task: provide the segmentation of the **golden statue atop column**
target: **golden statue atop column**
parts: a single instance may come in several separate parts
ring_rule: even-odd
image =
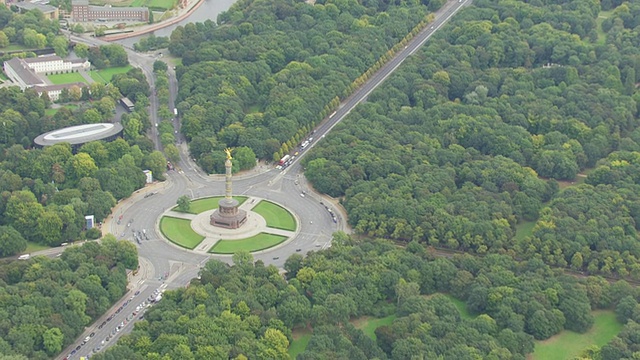
[[[238,209],[239,202],[232,197],[232,149],[227,147],[224,151],[226,155],[225,168],[225,197],[219,201],[219,208],[210,216],[210,225],[232,229],[236,229],[243,225],[247,221],[246,211]]]

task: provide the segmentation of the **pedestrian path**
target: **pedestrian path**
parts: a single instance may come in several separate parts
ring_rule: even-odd
[[[83,70],[78,70],[79,74],[90,84],[94,83],[95,81],[90,75],[87,71]]]

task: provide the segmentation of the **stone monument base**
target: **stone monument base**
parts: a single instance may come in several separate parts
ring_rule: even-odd
[[[238,209],[239,204],[238,200],[225,198],[219,201],[219,207],[210,217],[210,224],[214,226],[230,229],[236,229],[242,226],[247,220],[247,214],[245,210]]]

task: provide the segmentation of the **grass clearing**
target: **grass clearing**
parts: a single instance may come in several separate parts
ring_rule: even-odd
[[[607,19],[612,15],[613,11],[614,10],[610,10],[608,11],[601,11],[598,15],[597,19],[596,20],[596,25],[597,23],[596,29],[598,37],[597,39],[597,43],[602,44],[606,43],[606,33],[603,31],[602,26],[603,21]]]
[[[279,244],[286,240],[286,236],[277,235],[265,233],[261,233],[251,237],[239,240],[219,240],[209,251],[210,253],[225,254],[233,254],[239,251],[246,251],[253,252],[269,248]]]
[[[523,240],[525,237],[534,235],[533,234],[533,230],[536,224],[536,221],[523,221],[525,222],[521,222],[516,225],[516,233],[514,237],[514,240],[519,241]]]
[[[361,329],[366,336],[375,341],[376,339],[375,330],[382,326],[388,326],[398,317],[394,314],[383,318],[373,318],[367,317],[359,318],[364,321],[356,321],[354,324],[355,327]]]
[[[466,306],[465,302],[456,298],[449,294],[442,294],[446,297],[453,303],[460,313],[462,319],[472,319],[476,317],[477,316],[471,313],[470,313]]]
[[[165,216],[161,218],[160,229],[164,236],[168,238],[172,242],[182,247],[189,249],[193,249],[204,240],[204,236],[200,235],[193,230],[190,225],[191,221],[187,219],[182,219]]]
[[[68,105],[64,106],[56,108],[51,108],[45,109],[45,115],[50,116],[54,116],[60,109],[65,108],[72,110],[76,109],[79,107],[76,105]]]
[[[198,214],[208,210],[217,209],[219,201],[225,197],[219,196],[217,197],[211,197],[193,200],[190,205],[190,209],[189,209],[188,213],[194,214]],[[247,197],[245,196],[234,196],[233,198],[238,201],[240,205],[246,201]],[[173,208],[174,211],[180,211],[176,209],[178,208]]]
[[[617,321],[614,311],[595,311],[593,314],[595,318],[594,324],[592,328],[584,334],[580,334],[572,331],[565,330],[544,341],[536,341],[534,351],[530,358],[534,360],[568,360],[576,358],[579,354],[591,345],[602,346],[608,342],[619,333],[623,325]]]
[[[173,8],[176,4],[176,0],[147,0],[146,2],[146,6],[149,7],[156,8],[160,8],[168,10]]]
[[[281,206],[266,200],[261,200],[252,210],[265,218],[268,227],[285,230],[294,231],[296,230],[296,222],[292,214]]]
[[[28,241],[27,242],[27,246],[23,253],[31,253],[44,250],[50,249],[52,247],[44,245]]]
[[[92,79],[97,82],[103,83],[107,83],[111,81],[112,77],[117,74],[127,73],[133,67],[130,65],[126,66],[120,67],[115,67],[98,70],[94,70],[90,71],[90,75]]]
[[[76,72],[71,72],[73,73],[53,74],[47,76],[50,81],[55,85],[64,84],[77,83],[75,82],[87,83],[86,79],[80,74]]]
[[[292,336],[293,340],[290,345],[288,351],[289,355],[291,359],[296,359],[297,356],[305,350],[310,340],[312,335],[312,331],[308,328],[301,328],[292,330]]]
[[[31,50],[30,48],[20,44],[11,44],[6,47],[2,48],[0,48],[0,51],[5,52],[23,50]]]

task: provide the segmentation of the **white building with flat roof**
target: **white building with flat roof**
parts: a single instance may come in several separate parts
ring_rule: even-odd
[[[46,91],[51,100],[56,101],[64,88],[69,89],[76,86],[83,87],[87,85],[82,83],[54,85],[49,85],[44,76],[48,74],[71,72],[81,70],[88,70],[90,67],[90,62],[84,59],[65,60],[55,55],[48,55],[34,58],[13,58],[3,63],[3,68],[6,75],[12,82],[20,87],[23,91],[27,88],[34,88],[41,94]]]

